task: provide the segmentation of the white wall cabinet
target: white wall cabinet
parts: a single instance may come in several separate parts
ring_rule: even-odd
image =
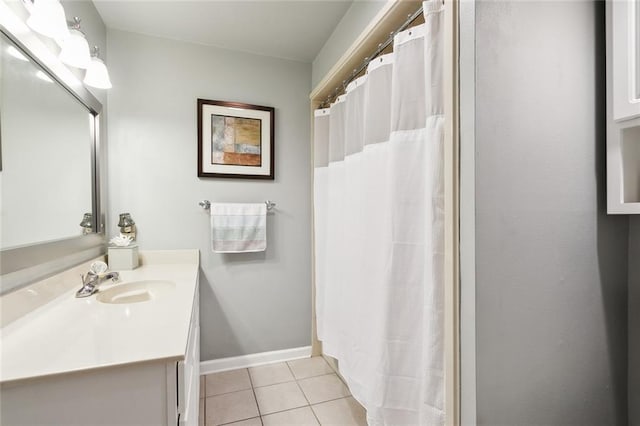
[[[2,384],[2,410],[0,416],[2,425],[139,425],[196,426],[198,422],[199,384],[199,311],[198,289],[196,288],[188,340],[183,359],[162,359],[73,373],[24,380]]]
[[[640,214],[640,0],[609,0],[607,4],[607,153],[607,206],[609,214]]]

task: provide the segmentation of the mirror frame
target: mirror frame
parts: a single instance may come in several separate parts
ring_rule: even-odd
[[[29,29],[4,3],[0,1],[0,31],[38,66],[51,76],[55,82],[77,99],[93,116],[90,139],[91,147],[92,211],[93,217],[92,234],[83,235],[0,250],[0,295],[55,274],[106,253],[106,239],[104,229],[104,207],[101,202],[101,142],[100,138],[101,132],[102,105],[98,100],[81,82],[49,49],[36,34]]]

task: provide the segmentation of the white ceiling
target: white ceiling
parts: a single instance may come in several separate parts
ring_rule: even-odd
[[[93,0],[106,26],[110,28],[241,51],[311,63],[354,0],[298,0],[280,1],[270,0],[236,1],[208,0],[193,1],[189,0]]]

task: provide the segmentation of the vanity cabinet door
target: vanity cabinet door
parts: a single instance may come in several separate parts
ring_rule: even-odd
[[[2,408],[0,412],[0,425],[108,425],[129,426],[152,425],[162,426],[176,424],[175,415],[176,411],[175,396],[173,405],[174,421],[168,423],[165,409],[167,392],[171,390],[167,387],[165,362],[135,364],[49,376],[0,385]],[[174,362],[173,371],[174,393],[176,372]]]
[[[612,115],[615,122],[640,117],[640,0],[619,0],[608,2],[609,12],[608,26],[607,30],[609,41],[607,56],[609,64],[609,73],[612,78],[609,90],[612,94]]]
[[[199,313],[199,304],[198,289],[196,289],[196,293],[190,326],[189,336],[185,356],[185,360],[178,363],[178,407],[179,419],[178,424],[181,426],[198,426],[199,402],[199,364],[200,342]]]
[[[640,214],[640,0],[606,1],[607,61],[607,209],[609,214]]]

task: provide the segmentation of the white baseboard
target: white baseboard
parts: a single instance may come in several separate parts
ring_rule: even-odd
[[[203,375],[219,372],[268,364],[298,359],[307,358],[311,356],[311,345],[305,347],[293,348],[289,349],[267,352],[218,359],[206,361],[201,361],[200,366],[200,374]]]

